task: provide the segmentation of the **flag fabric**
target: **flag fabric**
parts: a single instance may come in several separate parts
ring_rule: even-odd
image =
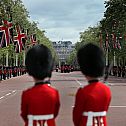
[[[117,38],[115,34],[114,33],[110,34],[112,35],[112,38],[113,48],[115,48],[116,50],[117,46],[117,41],[116,43],[117,39]]]
[[[6,41],[4,32],[1,32],[0,30],[0,48],[6,47]]]
[[[124,40],[126,41],[126,33],[124,36]]]
[[[121,49],[120,40],[119,36],[120,37],[119,35],[116,35],[116,41],[117,49]]]
[[[3,21],[3,25],[0,25],[0,46],[1,48],[6,47],[11,43],[12,43],[12,39],[11,34],[12,36],[12,29],[11,31],[12,27],[12,22],[7,22],[9,21],[5,20]]]
[[[112,44],[114,49],[121,49],[122,48],[121,45],[122,36],[119,34],[118,36],[116,33],[116,36],[113,32],[111,35],[112,35]]]
[[[122,38],[122,37],[119,33],[118,39],[117,43],[118,41],[118,49],[121,49],[122,48],[121,44]]]
[[[22,51],[23,49],[24,51],[26,39],[26,34],[22,32],[20,26],[19,25],[17,26],[16,27],[17,36],[14,37],[14,41],[15,49],[16,53],[18,53]]]
[[[31,43],[33,46],[37,43],[36,38],[36,34],[33,34],[33,36],[32,34],[30,38],[31,42]]]
[[[108,49],[109,45],[109,37],[108,33],[106,33],[106,37],[105,44],[106,49]]]

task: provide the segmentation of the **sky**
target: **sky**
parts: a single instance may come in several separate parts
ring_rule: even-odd
[[[92,27],[96,26],[103,17],[105,10],[104,0],[22,0],[23,3],[25,7],[29,13],[30,19],[30,21],[34,21],[39,23],[38,25],[39,29],[47,31],[45,33],[45,35],[52,41],[70,41],[74,43],[75,43],[78,41],[79,41],[80,32],[81,32],[85,31],[88,27]]]

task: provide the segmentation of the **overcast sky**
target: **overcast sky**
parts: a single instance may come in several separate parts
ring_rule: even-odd
[[[22,0],[29,13],[31,22],[32,21],[36,21],[40,23],[38,25],[39,29],[41,29],[46,31],[46,35],[51,41],[68,40],[72,41],[74,43],[78,41],[79,39],[79,33],[83,31],[88,28],[88,27],[97,25],[102,18],[105,10],[104,0]]]

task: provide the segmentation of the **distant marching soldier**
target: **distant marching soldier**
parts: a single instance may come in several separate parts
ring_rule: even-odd
[[[2,73],[3,75],[2,70],[2,66],[0,66],[0,82],[2,79]]]
[[[13,65],[12,67],[12,76],[14,77],[15,76],[14,67]]]
[[[122,68],[122,77],[125,77],[126,75],[126,70],[124,65]]]
[[[59,68],[57,64],[56,67],[56,72],[58,72]]]
[[[9,79],[9,77],[8,66],[6,66],[6,78]]]
[[[61,70],[61,73],[64,73],[64,65],[61,65],[61,69],[60,67]]]
[[[22,75],[22,69],[23,69],[21,65],[20,67],[20,75]]]
[[[3,79],[6,80],[7,72],[5,65],[3,68]]]
[[[33,77],[35,83],[34,86],[24,91],[23,91],[22,95],[21,106],[21,115],[25,123],[25,126],[56,126],[55,122],[55,118],[57,117],[59,111],[60,103],[59,98],[59,94],[57,90],[50,86],[50,78],[52,73],[53,67],[53,59],[51,53],[51,52],[46,46],[42,45],[35,45],[27,52],[26,57],[26,66],[28,74]]]
[[[117,66],[113,66],[113,76],[117,76]]]
[[[16,77],[17,75],[17,66],[14,66],[13,71],[13,77]]]
[[[10,79],[12,76],[12,67],[11,66],[9,71],[10,73]]]
[[[111,99],[111,92],[109,87],[107,86],[102,82],[100,82],[99,77],[103,76],[105,63],[104,59],[104,55],[102,50],[97,46],[93,44],[90,43],[85,45],[81,48],[80,49],[77,54],[78,62],[80,66],[81,71],[86,78],[88,82],[88,85],[79,89],[77,92],[75,101],[75,105],[73,111],[73,118],[74,126],[107,126],[106,115],[106,114],[108,110]]]
[[[12,70],[12,74],[14,78],[15,76],[15,70],[14,69],[15,67],[13,65]]]
[[[118,66],[117,70],[118,68],[117,72],[118,70],[118,77],[121,77],[122,70],[120,66]]]
[[[74,70],[73,65],[71,65],[71,72],[75,71]]]
[[[22,65],[21,70],[21,75],[25,74],[24,73],[24,67]]]
[[[17,70],[17,76],[21,75],[20,74],[20,70],[18,65]]]
[[[67,65],[67,73],[71,72],[70,71],[70,65]]]

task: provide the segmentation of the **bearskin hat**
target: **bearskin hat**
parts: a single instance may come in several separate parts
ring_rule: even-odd
[[[102,49],[96,45],[91,43],[89,43],[83,46],[78,50],[77,55],[78,62],[80,66],[80,68],[83,74],[87,76],[94,77],[101,77],[103,75],[104,71],[105,63],[105,59],[104,54]]]
[[[25,61],[26,67],[28,74],[38,79],[43,79],[47,77],[51,77],[51,75],[53,67],[53,60],[51,52],[46,46],[41,44],[42,45],[36,45],[29,49],[26,55],[26,57]]]

